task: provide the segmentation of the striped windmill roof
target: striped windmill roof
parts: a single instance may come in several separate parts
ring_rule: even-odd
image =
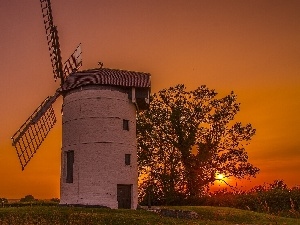
[[[99,69],[94,69],[76,72],[69,75],[62,86],[62,91],[66,91],[72,89],[87,85],[95,84],[108,85],[128,87],[135,87],[150,88],[150,79],[151,75],[148,73],[139,72],[123,70],[115,69],[101,68],[97,68]]]

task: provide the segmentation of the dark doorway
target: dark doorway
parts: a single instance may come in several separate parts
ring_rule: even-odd
[[[117,187],[117,196],[118,206],[119,210],[120,208],[131,209],[131,197],[132,185],[128,185],[118,184]]]

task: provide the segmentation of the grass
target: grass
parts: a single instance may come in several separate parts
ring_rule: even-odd
[[[172,209],[191,210],[197,212],[199,216],[199,219],[180,219],[167,217],[163,217],[155,213],[143,210],[117,210],[88,208],[70,207],[48,206],[25,206],[23,207],[16,207],[0,208],[0,224],[3,225],[28,225],[34,224],[38,225],[47,224],[79,225],[80,224],[89,225],[98,224],[117,225],[121,224],[138,225],[156,224],[161,225],[165,224],[180,225],[203,225],[248,224],[268,225],[273,224],[300,225],[300,219],[288,218],[274,216],[272,215],[224,207],[189,206],[171,207],[167,207]]]
[[[169,208],[185,210],[189,210],[197,212],[200,220],[209,221],[214,221],[210,224],[218,224],[216,222],[220,222],[220,224],[273,224],[300,225],[300,219],[281,217],[269,214],[253,212],[252,211],[237,209],[226,207],[199,206],[173,206]]]

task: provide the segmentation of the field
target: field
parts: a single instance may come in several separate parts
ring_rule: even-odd
[[[93,208],[67,207],[57,206],[25,206],[21,207],[8,207],[0,208],[0,225],[18,225],[22,224],[26,225],[33,224],[39,225],[44,224],[58,224],[69,225],[82,224],[87,225],[98,224],[117,225],[122,224],[139,225],[154,224],[199,225],[243,224],[251,224],[268,225],[273,224],[300,225],[300,219],[279,217],[273,215],[237,209],[222,207],[198,206],[186,206],[168,207],[168,208],[184,210],[191,210],[198,213],[199,218],[195,219],[181,219],[162,216],[156,213],[144,210],[117,210]]]

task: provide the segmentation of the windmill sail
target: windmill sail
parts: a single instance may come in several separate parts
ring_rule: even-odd
[[[58,35],[57,28],[53,23],[53,19],[51,5],[50,0],[40,0],[42,11],[46,33],[51,62],[52,63],[53,73],[55,80],[60,77],[61,81],[61,85],[64,81],[64,79],[62,61],[60,47]]]
[[[59,96],[61,94],[58,92],[56,92],[55,95],[47,97],[41,104],[12,137],[12,145],[15,147],[22,169],[23,170],[33,156],[44,140],[56,122],[56,117],[52,105]]]
[[[81,47],[81,43],[80,43],[72,54],[69,58],[64,64],[64,70],[63,68],[64,76],[64,80],[66,80],[66,77],[70,74],[77,71],[82,65],[82,61],[81,54],[82,54]]]

